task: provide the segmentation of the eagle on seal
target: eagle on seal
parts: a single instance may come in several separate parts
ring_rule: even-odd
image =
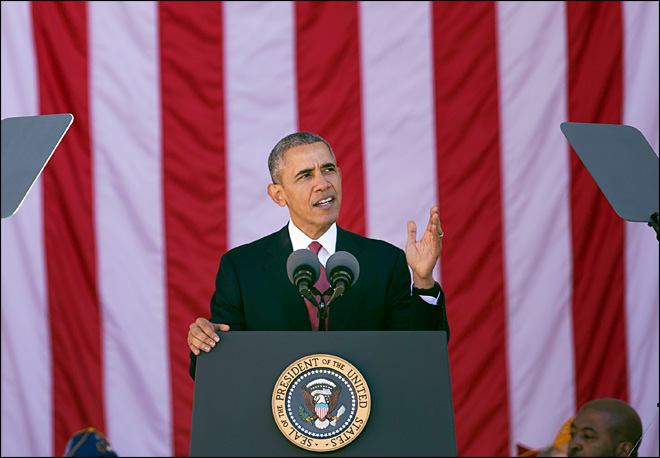
[[[341,388],[332,382],[325,379],[317,379],[301,387],[306,407],[313,415],[307,420],[314,423],[317,428],[321,429],[325,429],[331,420],[339,419],[330,414],[337,408]]]

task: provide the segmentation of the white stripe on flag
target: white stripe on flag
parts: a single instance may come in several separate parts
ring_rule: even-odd
[[[511,429],[511,453],[516,454],[516,443],[533,447],[551,443],[559,429],[575,410],[574,369],[571,320],[571,292],[572,288],[569,191],[569,165],[566,143],[559,126],[567,117],[565,8],[561,2],[497,2],[501,120],[504,232],[507,296],[508,358]]]
[[[139,2],[131,5],[121,2],[89,2],[91,127],[99,287],[103,336],[103,366],[107,435],[117,452],[138,456],[171,456],[172,419],[167,311],[166,300],[161,164],[161,141],[157,9],[155,2]]]
[[[224,2],[226,63],[225,74],[226,96],[228,211],[228,248],[250,242],[282,228],[288,220],[288,212],[274,203],[267,194],[267,186],[271,181],[267,165],[268,155],[278,140],[298,129],[297,110],[294,32],[294,15],[292,2]]]
[[[365,174],[367,236],[388,241],[403,249],[406,242],[406,222],[413,219],[418,224],[418,237],[425,231],[430,207],[437,204],[432,78],[430,6],[429,2],[360,2],[360,24],[361,60],[364,125]],[[406,183],[405,187],[396,184]]]
[[[658,242],[652,229],[643,223],[627,222],[625,228],[625,246],[626,250],[625,269],[625,297],[628,369],[629,379],[629,401],[639,414],[645,430],[658,413],[659,361],[660,357],[658,280],[659,270]],[[624,103],[623,124],[634,126],[641,131],[657,154],[659,150],[659,52],[659,2],[623,2],[624,40],[624,90]],[[643,439],[639,451],[639,456],[656,456],[660,447],[660,418],[656,418]]]
[[[42,208],[43,204],[41,178],[39,178],[29,192],[17,213],[1,222],[1,255],[2,259],[1,294],[1,328],[2,352],[1,357],[2,427],[0,444],[2,456],[52,456],[63,451],[53,451],[53,434],[52,421],[53,411],[49,316],[46,287]],[[1,9],[1,98],[1,118],[39,115],[36,63],[32,31],[30,2],[1,2]]]

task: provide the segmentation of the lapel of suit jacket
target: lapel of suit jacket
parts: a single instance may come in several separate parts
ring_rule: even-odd
[[[334,301],[329,307],[329,330],[347,330],[353,312],[356,308],[354,304],[362,295],[363,283],[358,275],[358,280],[345,294]],[[352,233],[337,226],[337,238],[336,251],[346,251],[354,255],[359,261],[361,252],[363,248],[358,239]],[[360,268],[364,267],[361,263]]]
[[[287,258],[293,251],[287,225],[275,234],[271,243],[266,250],[267,255],[265,268],[270,290],[274,293],[274,297],[264,296],[264,307],[280,307],[290,323],[293,330],[311,330],[306,306],[302,297],[296,290],[295,286],[289,280],[286,267]]]

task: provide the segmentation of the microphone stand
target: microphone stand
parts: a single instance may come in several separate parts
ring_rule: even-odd
[[[331,290],[332,292],[332,287],[328,288],[324,293],[320,293],[316,287],[312,286],[311,288],[305,287],[301,289],[301,295],[311,302],[318,310],[317,315],[319,319],[319,331],[326,331],[325,321],[327,317],[327,313],[328,307],[330,300],[327,305],[325,302],[325,297]],[[316,301],[316,294],[321,298],[320,304]]]
[[[323,299],[323,297],[318,307],[319,328],[317,329],[320,331],[326,331],[325,320],[327,316],[327,307]]]
[[[318,292],[321,299],[317,307],[318,309],[319,326],[318,329],[320,331],[326,331],[325,321],[327,316],[329,301],[327,305],[325,302],[325,296],[329,294],[327,293],[332,290],[332,286],[323,293]],[[314,288],[317,292],[316,288]]]

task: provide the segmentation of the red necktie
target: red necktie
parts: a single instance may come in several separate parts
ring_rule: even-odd
[[[305,298],[305,303],[307,307],[311,326],[313,331],[318,331],[319,324],[318,309],[309,301]],[[319,278],[315,284],[316,289],[322,294],[330,287],[330,285],[326,277],[326,273],[323,264],[321,264],[321,270]],[[319,242],[313,241],[309,246],[310,250],[314,252],[317,256],[322,246]],[[326,331],[328,328],[328,317],[329,315],[326,311],[325,327]],[[320,296],[315,295],[316,300],[320,304],[321,300]]]

